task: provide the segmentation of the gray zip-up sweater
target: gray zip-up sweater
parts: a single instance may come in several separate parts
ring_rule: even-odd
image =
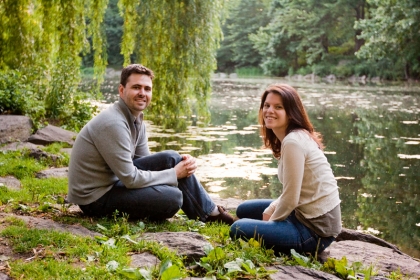
[[[174,168],[161,171],[148,171],[138,170],[133,164],[133,159],[144,156],[150,155],[146,130],[142,115],[138,116],[137,123],[139,134],[136,140],[134,118],[122,99],[119,100],[88,122],[78,135],[72,149],[69,167],[68,201],[80,205],[87,205],[97,200],[110,190],[116,181],[120,179],[127,188],[142,188],[154,185],[164,185],[179,186]]]

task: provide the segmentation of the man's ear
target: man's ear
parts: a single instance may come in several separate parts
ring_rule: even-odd
[[[121,98],[124,90],[124,87],[121,83],[118,88],[119,95]]]

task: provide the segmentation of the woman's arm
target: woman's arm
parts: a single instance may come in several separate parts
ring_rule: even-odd
[[[275,209],[269,220],[271,221],[278,221],[286,219],[290,214],[298,205],[301,191],[304,172],[305,160],[305,154],[303,149],[297,141],[293,139],[288,139],[281,144],[283,145],[281,157],[283,162],[282,166],[282,170],[279,170],[279,173],[283,174],[283,192],[277,201]]]

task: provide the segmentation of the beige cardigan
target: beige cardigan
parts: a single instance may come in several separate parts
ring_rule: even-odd
[[[319,217],[334,209],[340,202],[337,183],[335,179],[331,168],[322,150],[318,148],[317,144],[306,131],[302,130],[290,132],[282,141],[281,156],[278,163],[278,177],[283,186],[283,191],[280,197],[271,203],[264,213],[270,215],[270,221],[280,221],[286,219],[294,209],[305,218],[310,219]],[[341,217],[336,218],[341,222]]]

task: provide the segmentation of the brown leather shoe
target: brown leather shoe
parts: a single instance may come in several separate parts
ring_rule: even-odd
[[[207,222],[217,222],[224,223],[230,225],[232,225],[234,221],[234,219],[232,215],[228,213],[226,209],[223,206],[217,205],[220,214],[216,216],[209,216],[206,221]]]

